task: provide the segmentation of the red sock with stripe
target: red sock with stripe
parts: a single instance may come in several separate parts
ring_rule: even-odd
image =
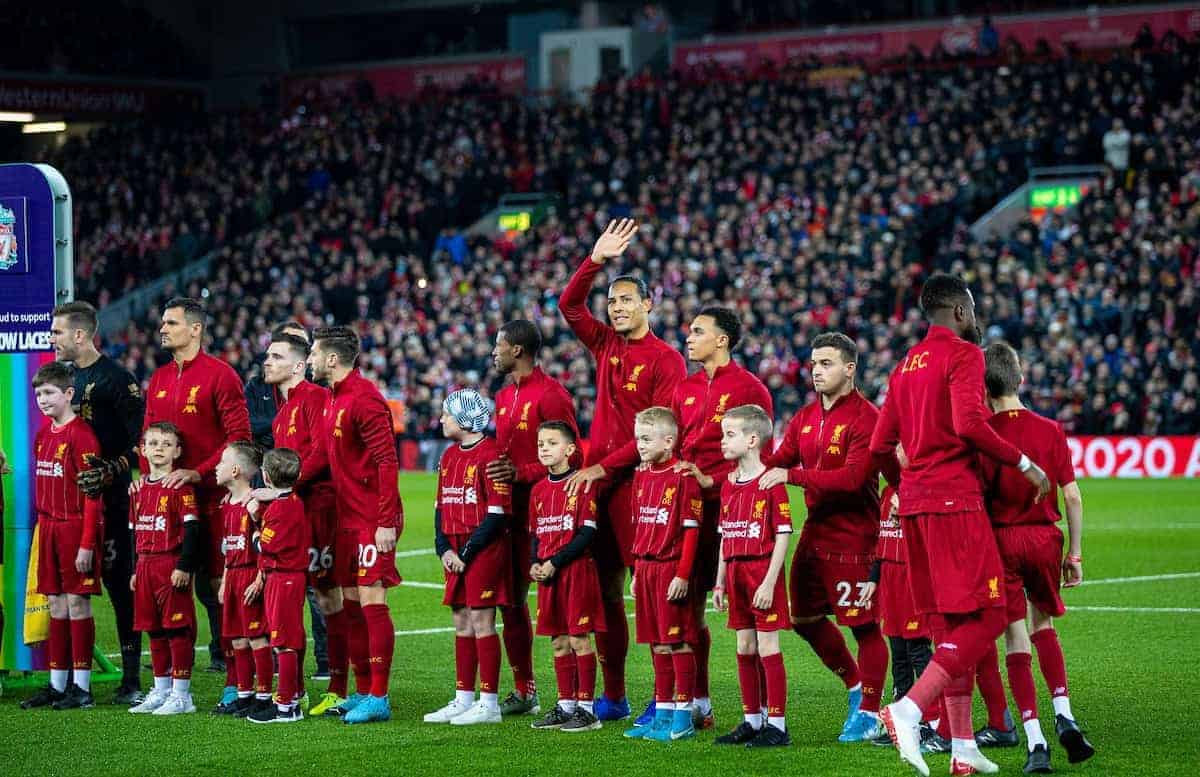
[[[574,702],[577,694],[577,667],[576,656],[572,651],[564,655],[554,657],[554,666],[559,700]]]
[[[48,657],[52,683],[60,691],[65,690],[71,667],[71,625],[68,619],[50,618],[50,624],[48,646]],[[61,678],[63,687],[59,689],[53,680]],[[64,675],[54,673],[69,673]]]
[[[1069,696],[1069,690],[1065,665],[1065,660],[1059,638],[1055,629],[1048,628],[1034,632],[1031,636],[1032,645],[1036,649],[1039,665],[1047,686],[1052,697]]]
[[[743,706],[744,715],[761,715],[762,699],[759,686],[760,662],[757,654],[737,654],[738,674]]]
[[[456,691],[469,692],[474,696],[478,665],[477,640],[472,636],[455,636]]]
[[[577,677],[576,700],[590,710],[590,705],[595,697],[595,693],[598,657],[594,652],[581,655],[576,654]]]
[[[1036,689],[1032,672],[1032,657],[1030,653],[1020,652],[1006,655],[1006,662],[1009,685],[1022,721],[1023,722],[1038,718]]]
[[[781,652],[770,655],[762,656],[761,660],[767,683],[767,704],[769,721],[778,728],[786,728],[782,725],[785,717],[787,692],[786,671]]]
[[[95,641],[95,622],[93,617],[70,620],[71,648],[73,676],[73,682],[83,690],[90,691],[91,681],[91,674]]]
[[[498,690],[501,662],[501,642],[498,634],[493,634],[475,638],[477,656],[479,665],[480,687],[481,694],[497,694]]]

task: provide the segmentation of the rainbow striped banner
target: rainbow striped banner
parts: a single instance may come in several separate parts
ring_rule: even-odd
[[[34,374],[41,365],[53,360],[53,352],[0,354],[0,446],[6,452],[12,473],[3,477],[3,564],[0,568],[0,601],[4,611],[3,641],[0,647],[0,669],[21,670],[45,668],[44,642],[32,648],[24,643],[25,596],[30,547],[35,520],[34,509],[33,438],[45,420],[35,403],[30,385]]]

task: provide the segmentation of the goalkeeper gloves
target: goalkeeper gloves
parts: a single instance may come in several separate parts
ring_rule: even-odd
[[[115,459],[103,459],[93,454],[85,454],[85,463],[90,467],[77,475],[77,485],[86,496],[93,498],[99,497],[112,483],[115,477],[128,471],[129,467],[128,462],[122,457]]]

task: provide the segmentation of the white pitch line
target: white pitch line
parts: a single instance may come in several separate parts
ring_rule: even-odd
[[[1126,612],[1149,613],[1200,613],[1200,608],[1151,607],[1128,607],[1106,606],[1077,606],[1067,605],[1068,614],[1077,611],[1100,612]]]
[[[1092,585],[1115,584],[1138,582],[1146,582],[1181,579],[1195,578],[1200,577],[1200,572],[1188,572],[1184,573],[1173,573],[1157,575],[1135,576],[1128,577],[1106,578],[1091,580],[1086,579],[1080,584],[1081,586]]]
[[[431,558],[436,558],[435,552],[431,549],[412,549],[414,550],[395,551],[395,558],[408,558],[428,555]]]

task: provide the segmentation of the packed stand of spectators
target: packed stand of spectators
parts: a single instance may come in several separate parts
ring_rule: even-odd
[[[799,72],[784,71],[771,80],[632,81],[581,106],[562,104],[518,111],[506,124],[519,162],[507,171],[527,189],[563,192],[564,211],[532,231],[492,242],[444,234],[432,256],[411,202],[393,195],[395,181],[374,167],[245,239],[224,246],[213,277],[182,292],[209,294],[214,349],[247,374],[271,325],[292,316],[307,324],[356,321],[364,339],[364,370],[408,408],[405,436],[434,437],[438,402],[462,384],[499,388],[489,357],[495,330],[506,318],[525,317],[539,322],[547,345],[542,361],[575,395],[586,427],[594,393],[590,359],[556,313],[557,296],[609,217],[634,216],[643,226],[626,259],[655,289],[655,330],[681,350],[687,324],[700,307],[714,302],[738,308],[748,333],[739,357],[767,383],[783,420],[810,398],[806,345],[823,329],[843,329],[860,344],[859,386],[878,402],[898,356],[923,333],[915,298],[924,277],[937,268],[963,272],[979,292],[980,315],[989,335],[1012,340],[1027,361],[1025,397],[1039,412],[1059,418],[1074,432],[1200,432],[1196,283],[1200,263],[1200,103],[1196,44],[1165,52],[1127,54],[1105,65],[1063,61],[999,70],[918,71],[868,77],[843,93],[809,90]],[[1116,118],[1130,131],[1127,168],[1110,172],[1074,215],[1023,226],[1009,239],[976,244],[966,226],[1026,178],[1029,167],[1060,163],[1102,163]],[[152,313],[109,345],[141,377],[162,357],[152,345],[158,318]],[[487,128],[458,120],[427,129],[452,135],[465,168],[490,165]],[[603,318],[603,292],[598,287],[592,307]]]
[[[9,33],[0,51],[0,69],[41,73],[164,78],[203,78],[207,69],[173,29],[137,3],[120,0],[102,3],[91,0],[57,0],[52,3],[6,3],[3,18],[4,26]]]

